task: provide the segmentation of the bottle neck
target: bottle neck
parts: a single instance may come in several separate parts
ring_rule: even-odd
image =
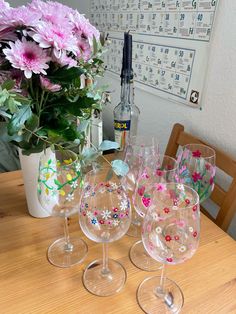
[[[130,81],[125,80],[127,79],[122,79],[121,84],[121,103],[127,104],[131,104],[131,86]]]

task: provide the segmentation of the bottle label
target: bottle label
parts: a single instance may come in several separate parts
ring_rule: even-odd
[[[130,129],[130,127],[131,121],[129,120],[124,121],[114,120],[114,129],[120,131],[129,131]]]
[[[124,121],[114,120],[115,137],[115,141],[119,144],[119,150],[121,151],[124,149],[127,137],[128,137],[130,129],[130,120]]]

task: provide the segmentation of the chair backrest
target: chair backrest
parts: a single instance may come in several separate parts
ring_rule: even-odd
[[[177,123],[173,127],[166,150],[165,154],[175,158],[179,147],[184,145],[193,143],[198,144],[203,144],[211,147],[215,150],[216,154],[216,166],[227,174],[232,177],[232,181],[227,192],[219,184],[215,184],[215,187],[210,197],[213,202],[219,206],[219,211],[216,218],[213,218],[201,205],[201,210],[212,220],[220,227],[226,232],[233,218],[236,211],[236,161],[231,157],[222,151],[211,145],[184,131],[184,126]]]

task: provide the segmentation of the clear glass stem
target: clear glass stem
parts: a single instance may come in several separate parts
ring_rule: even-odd
[[[69,218],[65,217],[64,222],[64,231],[65,245],[64,250],[67,252],[72,252],[73,250],[73,246],[71,242],[70,241],[68,226],[68,219]]]
[[[159,285],[156,289],[155,293],[157,297],[162,298],[164,299],[165,295],[165,289],[164,291],[165,281],[165,264],[163,264],[161,272],[160,281]]]
[[[165,264],[163,264],[161,272],[160,284],[160,288],[164,293],[165,278]]]
[[[108,243],[103,243],[103,261],[102,274],[105,275],[109,274],[110,272],[109,268],[108,267]]]

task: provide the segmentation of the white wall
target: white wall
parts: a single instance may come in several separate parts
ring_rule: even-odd
[[[87,15],[89,10],[89,1],[83,0],[57,0],[57,2],[60,2],[74,8],[76,8],[80,11],[79,12]],[[10,5],[14,7],[29,3],[32,1],[24,0],[5,0],[10,3]]]
[[[165,147],[173,124],[177,122],[184,124],[187,130],[197,135],[228,152],[236,157],[236,55],[236,0],[222,0],[219,4],[211,47],[209,62],[209,67],[207,72],[206,83],[203,100],[202,111],[168,101],[140,90],[136,90],[135,100],[141,111],[139,132],[145,134],[155,133],[161,144],[162,150]],[[109,76],[110,90],[115,90],[112,98],[113,104],[119,103],[119,94],[120,90],[119,81]],[[104,114],[104,118],[106,125],[106,131],[110,136],[112,133],[112,108],[106,107]]]

